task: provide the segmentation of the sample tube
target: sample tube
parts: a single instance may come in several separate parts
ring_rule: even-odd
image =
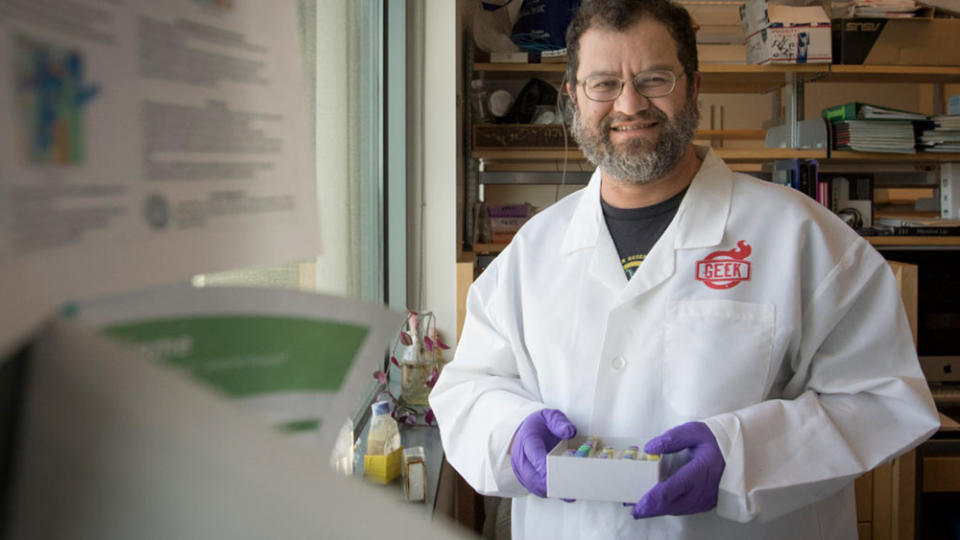
[[[575,452],[575,457],[590,457],[591,453],[595,450],[598,443],[598,437],[588,437]]]

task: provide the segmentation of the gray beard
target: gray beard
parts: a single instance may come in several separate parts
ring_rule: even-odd
[[[628,141],[619,147],[615,147],[610,138],[610,127],[615,120],[627,120],[627,117],[606,117],[596,131],[584,126],[578,107],[574,106],[574,117],[571,131],[587,159],[602,169],[604,173],[629,184],[642,185],[663,177],[677,165],[692,140],[699,121],[699,111],[694,100],[686,103],[672,121],[661,110],[651,105],[646,114],[628,117],[659,122],[662,130],[653,146],[646,140],[638,138]]]

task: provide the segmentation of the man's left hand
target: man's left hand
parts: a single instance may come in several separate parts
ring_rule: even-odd
[[[683,515],[704,512],[712,509],[717,505],[719,484],[725,466],[725,462],[716,440],[709,428],[702,422],[689,422],[673,428],[648,442],[643,449],[648,454],[661,454],[678,452],[684,449],[690,449],[692,458],[667,479],[658,483],[635,504],[631,512],[635,519],[666,515]]]

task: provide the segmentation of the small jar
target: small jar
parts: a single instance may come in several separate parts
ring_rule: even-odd
[[[401,392],[400,399],[407,405],[427,405],[430,388],[426,385],[435,363],[427,361],[433,355],[424,355],[418,340],[406,348],[400,361],[401,369]]]

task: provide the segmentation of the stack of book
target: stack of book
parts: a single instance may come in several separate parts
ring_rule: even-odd
[[[824,109],[821,116],[830,123],[831,147],[835,150],[848,150],[862,152],[870,152],[912,154],[916,153],[917,131],[932,127],[929,117],[920,113],[894,109],[856,102],[852,102]]]
[[[960,152],[960,115],[940,115],[932,117],[934,128],[924,130],[920,138],[921,147],[923,151],[930,152]]]
[[[960,220],[933,218],[926,219],[920,218],[907,218],[885,217],[874,219],[874,230],[870,234],[881,235],[886,234],[904,236],[960,236]]]
[[[921,5],[911,0],[854,0],[847,2],[837,2],[832,6],[834,11],[845,8],[847,12],[840,16],[847,17],[898,19],[915,17]]]
[[[907,18],[914,17],[921,6],[913,0],[840,0],[831,3],[831,18]]]

